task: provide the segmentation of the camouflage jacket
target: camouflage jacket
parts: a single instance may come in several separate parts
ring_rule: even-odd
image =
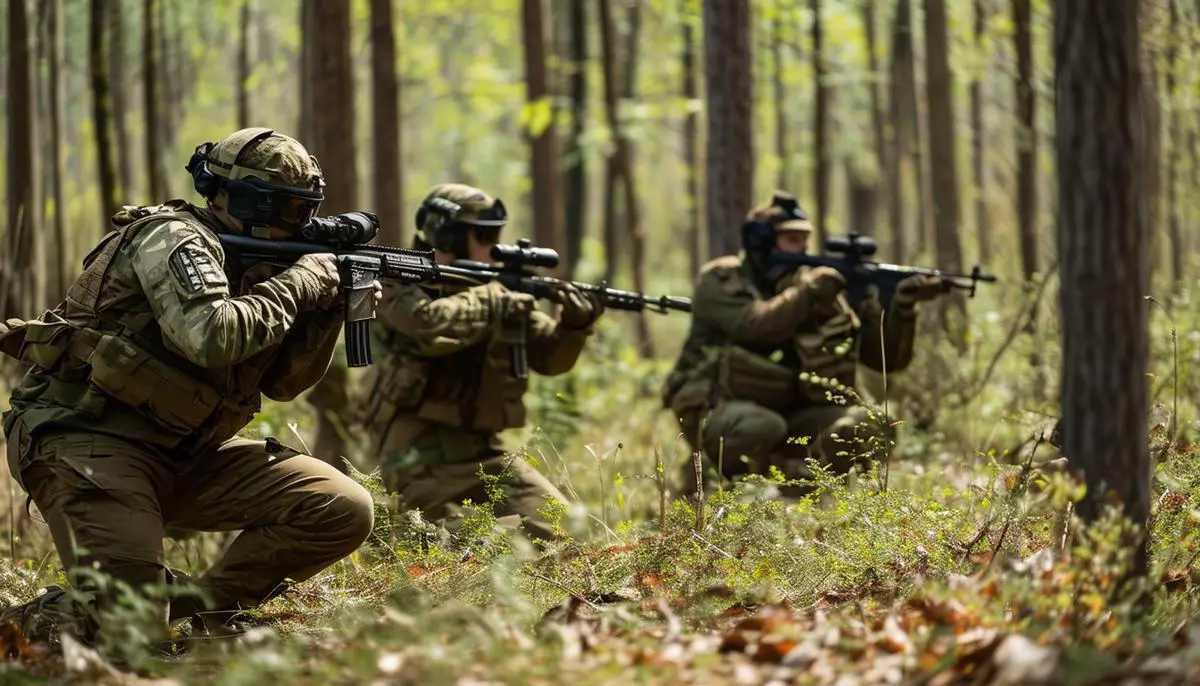
[[[495,282],[454,291],[412,284],[385,283],[383,301],[378,309],[377,340],[386,353],[367,373],[359,419],[372,435],[376,452],[406,451],[415,437],[438,427],[488,435],[525,425],[526,410],[523,398],[529,382],[510,375],[509,347],[502,342],[500,316],[506,287]],[[533,372],[551,376],[566,373],[574,366],[592,329],[569,329],[546,314],[535,310],[529,314],[526,332],[528,365]]]
[[[240,431],[261,407],[260,393],[276,400],[291,400],[322,377],[335,349],[341,318],[336,309],[306,312],[302,302],[312,302],[314,276],[299,267],[283,271],[263,265],[243,273],[227,264],[217,233],[219,221],[207,210],[176,200],[153,208],[127,208],[113,217],[114,227],[85,259],[83,273],[72,283],[60,305],[33,321],[10,320],[0,335],[0,350],[31,366],[10,399],[12,408],[3,418],[6,435],[19,418],[31,436],[50,428],[115,434],[167,448],[198,448],[221,442]]]
[[[883,318],[878,301],[868,300],[855,312],[842,294],[833,307],[812,303],[797,282],[800,273],[776,294],[767,296],[756,287],[749,266],[740,256],[726,256],[707,263],[700,271],[695,286],[692,321],[681,354],[663,389],[663,405],[681,413],[713,406],[722,399],[743,399],[782,410],[808,403],[831,403],[828,385],[815,379],[833,380],[853,389],[858,362],[878,371],[898,372],[911,363],[916,314],[912,308],[894,308]]]

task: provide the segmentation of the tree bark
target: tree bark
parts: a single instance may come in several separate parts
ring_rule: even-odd
[[[925,0],[926,77],[927,81],[929,145],[937,261],[940,270],[962,272],[962,250],[959,232],[960,218],[960,202],[957,176],[953,92],[953,83],[949,63],[948,32],[945,0]],[[952,303],[965,318],[965,300],[960,291],[955,291],[941,300],[939,304]],[[960,345],[965,344],[965,339],[956,333],[951,339]]]
[[[874,142],[876,178],[881,178],[882,173],[888,166],[887,140],[885,135],[884,116],[881,93],[881,73],[877,52],[877,24],[875,0],[865,0],[863,7],[863,22],[865,27],[868,57],[868,67],[870,75],[868,82],[870,100],[872,129]],[[874,195],[871,200],[876,201],[878,194],[890,192],[885,184],[876,182],[873,186]],[[875,227],[869,227],[868,236],[877,233]],[[893,224],[892,231],[897,233],[898,227]]]
[[[1171,111],[1168,121],[1169,125],[1165,187],[1165,201],[1167,209],[1171,257],[1173,291],[1177,290],[1183,283],[1185,250],[1178,194],[1180,150],[1184,143],[1181,114],[1176,95],[1176,88],[1180,75],[1179,47],[1183,40],[1178,4],[1179,0],[1169,0],[1169,32],[1166,45],[1167,54],[1166,96],[1171,102]]]
[[[1131,521],[1144,526],[1150,511],[1150,457],[1147,444],[1148,380],[1147,292],[1149,275],[1147,185],[1145,181],[1146,143],[1137,2],[1095,2],[1091,0],[1055,0],[1054,47],[1056,71],[1056,156],[1059,173],[1058,210],[1062,325],[1062,432],[1064,453],[1083,471],[1088,491],[1077,509],[1084,521],[1095,521],[1114,495]],[[1146,540],[1141,536],[1134,572],[1145,573],[1148,563]]]
[[[358,186],[356,152],[353,64],[350,48],[352,38],[350,0],[319,0],[312,3],[312,25],[321,29],[312,33],[312,93],[321,93],[321,107],[312,107],[312,140],[306,146],[319,160],[325,175],[326,186],[322,214],[330,215],[358,209]],[[337,457],[346,457],[346,446],[336,420],[349,404],[348,371],[341,357],[335,359],[325,377],[314,388],[308,399],[318,410],[319,420],[315,453],[342,469]]]
[[[62,67],[64,60],[64,33],[62,0],[48,0],[48,14],[50,44],[49,83],[49,110],[48,117],[51,148],[51,197],[53,209],[53,234],[59,247],[57,264],[53,265],[58,275],[54,300],[56,303],[64,295],[72,280],[73,264],[71,245],[66,228],[63,183],[65,175],[63,141],[63,90]]]
[[[777,188],[795,193],[791,185],[790,170],[791,162],[788,141],[788,121],[789,102],[785,91],[783,77],[786,68],[784,58],[782,33],[784,8],[782,0],[776,0],[774,16],[771,27],[771,35],[773,106],[775,117],[775,150],[779,160]]]
[[[738,252],[740,248],[739,229],[746,213],[753,203],[753,117],[750,9],[748,0],[703,0],[707,109],[706,210],[709,258]]]
[[[583,238],[586,234],[587,218],[587,169],[583,141],[587,120],[588,99],[587,86],[588,32],[586,0],[569,0],[567,11],[569,44],[567,48],[568,56],[568,86],[570,102],[571,122],[565,158],[564,186],[565,250],[566,273],[568,277],[573,276],[581,258]]]
[[[8,257],[4,275],[7,282],[1,288],[0,307],[6,309],[9,302],[21,310],[12,316],[34,317],[45,301],[45,269],[37,261],[40,241],[41,199],[37,161],[37,144],[38,140],[36,111],[34,26],[27,0],[8,0],[8,73],[6,98],[8,131],[6,176],[8,213],[4,252]]]
[[[987,264],[991,261],[991,240],[987,199],[987,189],[983,115],[983,74],[977,71],[970,86],[970,97],[972,140],[972,150],[974,185],[976,231],[980,262]],[[974,0],[974,37],[976,49],[982,52],[984,34],[988,15],[987,0]]]
[[[301,45],[299,49],[299,81],[297,91],[300,95],[297,127],[298,135],[303,142],[310,142],[314,137],[313,114],[313,47],[317,31],[314,22],[316,0],[300,0]]]
[[[556,128],[552,115],[540,131],[529,127],[526,133],[531,146],[530,170],[533,188],[533,235],[536,244],[562,251],[564,242],[562,235],[562,204],[557,191],[558,175],[558,156],[556,152]],[[522,17],[526,86],[526,105],[536,109],[550,94],[546,73],[547,47],[544,0],[522,0]],[[562,264],[554,272],[562,274]],[[530,120],[530,124],[537,124],[536,117]]]
[[[236,117],[238,129],[250,127],[250,101],[248,87],[251,69],[250,50],[251,0],[242,0],[240,12],[237,60],[237,82]]]
[[[90,36],[89,43],[91,80],[93,107],[93,127],[97,150],[98,175],[100,179],[102,227],[107,227],[119,204],[111,135],[112,107],[108,76],[108,58],[105,40],[105,26],[108,4],[108,0],[90,0]]]
[[[686,194],[688,199],[687,230],[687,243],[690,256],[691,274],[698,274],[702,265],[704,252],[702,226],[702,199],[699,179],[700,171],[698,158],[699,140],[699,114],[690,105],[684,117],[683,138]],[[690,103],[698,98],[698,74],[696,66],[696,45],[695,32],[689,16],[683,19],[682,90],[685,99]]]
[[[167,145],[163,129],[163,114],[160,103],[163,93],[159,83],[158,76],[162,70],[159,33],[162,29],[161,16],[158,5],[161,0],[144,0],[143,25],[143,87],[145,128],[145,171],[147,175],[150,202],[161,202],[166,200],[167,187],[161,171],[161,150]]]
[[[823,42],[823,33],[821,7],[822,0],[811,0],[812,23],[811,28],[812,56],[815,92],[815,110],[813,134],[815,193],[815,220],[814,235],[818,252],[824,252],[824,239],[827,227],[826,220],[829,215],[830,195],[830,154],[828,142],[828,87],[826,83],[827,73]]]
[[[889,221],[893,232],[892,259],[901,264],[907,261],[909,232],[906,226],[904,204],[906,185],[904,181],[912,174],[906,174],[903,162],[909,155],[910,128],[906,119],[906,90],[910,81],[905,78],[905,63],[911,64],[911,38],[908,27],[907,0],[899,0],[893,21],[889,83],[889,102],[890,136],[888,148],[888,174],[891,190],[888,196]]]
[[[128,132],[126,103],[131,102],[128,93],[126,76],[128,69],[125,63],[126,56],[122,0],[109,0],[108,10],[109,32],[107,37],[110,57],[108,74],[114,105],[113,109],[115,141],[116,145],[115,154],[118,172],[118,185],[117,196],[122,202],[133,199],[133,177],[132,166],[133,150]]]
[[[374,198],[375,210],[381,222],[380,243],[399,247],[404,239],[403,193],[402,132],[396,59],[396,42],[393,13],[393,0],[371,0],[371,23],[370,36],[372,67],[372,108],[374,184]]]
[[[1017,129],[1015,133],[1017,165],[1017,216],[1022,270],[1028,294],[1034,287],[1033,280],[1040,267],[1038,240],[1038,184],[1037,163],[1039,139],[1036,126],[1036,111],[1037,95],[1034,89],[1034,58],[1032,38],[1032,0],[1012,0],[1015,48],[1017,55],[1017,75],[1014,92],[1017,112]],[[1039,309],[1034,305],[1024,330],[1036,341],[1039,325]],[[1030,363],[1035,370],[1041,370],[1041,357],[1036,344],[1032,349]],[[1033,388],[1043,388],[1044,384],[1037,383]]]

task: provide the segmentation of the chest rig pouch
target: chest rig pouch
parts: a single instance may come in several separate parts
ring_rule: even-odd
[[[109,277],[113,259],[147,220],[160,214],[181,212],[186,202],[173,201],[165,206],[126,208],[113,218],[118,229],[107,234],[84,261],[84,272],[69,286],[64,302],[57,311],[46,311],[37,321],[25,322],[16,356],[24,362],[42,367],[54,375],[68,359],[87,368],[87,382],[91,387],[147,416],[172,433],[186,434],[200,427],[221,404],[223,395],[214,385],[183,370],[195,367],[166,349],[165,345],[142,335],[144,330],[156,330],[151,312],[109,318],[99,307],[101,294]],[[7,354],[14,344],[8,340],[11,330],[1,345]]]

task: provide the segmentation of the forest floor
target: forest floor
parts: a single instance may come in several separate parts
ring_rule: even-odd
[[[513,436],[530,460],[563,487],[573,504],[546,513],[561,525],[561,538],[541,548],[497,525],[487,502],[466,509],[457,534],[446,537],[413,515],[387,516],[387,499],[372,473],[353,473],[379,497],[376,532],[359,551],[260,609],[257,626],[236,640],[180,642],[187,650],[169,659],[152,653],[139,632],[135,602],[104,649],[121,654],[133,666],[119,669],[99,653],[70,642],[54,649],[29,645],[0,627],[0,675],[4,683],[182,683],[554,684],[661,683],[665,684],[906,683],[912,684],[1175,683],[1200,678],[1200,628],[1197,618],[1200,473],[1189,423],[1176,442],[1166,440],[1170,414],[1156,407],[1149,440],[1156,459],[1150,573],[1143,581],[1121,584],[1121,571],[1132,547],[1114,524],[1081,529],[1069,506],[1081,493],[1058,454],[1044,443],[1048,402],[1031,400],[1039,382],[1026,366],[1031,344],[996,343],[945,373],[934,413],[919,384],[891,385],[892,413],[909,418],[886,470],[846,482],[821,476],[819,495],[795,501],[779,497],[780,480],[770,477],[712,492],[701,507],[668,496],[689,457],[655,395],[667,363],[640,363],[619,337],[600,337],[587,362],[568,378],[537,379],[530,394],[531,428]],[[13,485],[5,509],[10,560],[0,566],[0,601],[21,602],[62,577],[43,525],[23,513],[24,495]],[[221,546],[220,536],[205,534],[168,541],[168,564],[193,573],[212,563]],[[268,436],[306,435],[311,409],[300,403],[268,405],[252,429]],[[973,335],[1001,341],[1014,318],[981,318]],[[1189,377],[1155,389],[1187,398]],[[920,360],[909,374],[928,379],[937,362]],[[1200,343],[1172,337],[1188,360]],[[1156,330],[1156,356],[1165,338]]]

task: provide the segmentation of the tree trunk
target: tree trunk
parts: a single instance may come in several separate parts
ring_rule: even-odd
[[[779,160],[777,188],[795,193],[799,191],[791,186],[790,170],[791,162],[787,136],[788,130],[787,114],[790,109],[784,85],[783,77],[786,67],[784,59],[782,32],[784,8],[782,0],[776,0],[774,17],[771,25],[772,80],[775,121],[775,150]]]
[[[375,210],[381,222],[380,243],[399,247],[404,239],[403,178],[401,121],[396,61],[396,43],[393,14],[393,0],[371,0],[371,25],[370,36],[372,67],[374,196]]]
[[[872,130],[874,140],[876,179],[881,178],[884,171],[888,166],[887,142],[884,127],[884,115],[881,94],[881,72],[877,52],[877,25],[875,0],[866,0],[863,6],[863,22],[865,27],[868,56],[868,65],[870,76],[868,83],[870,99]],[[882,183],[875,183],[873,187],[876,195],[889,192],[886,185]],[[870,226],[867,235],[874,235],[878,233],[875,227]],[[899,231],[898,226],[893,224],[892,229],[894,233]],[[855,209],[851,206],[852,215]],[[891,240],[896,240],[894,234]],[[873,197],[873,201],[878,199]]]
[[[63,183],[65,175],[63,141],[63,90],[62,67],[64,60],[64,33],[62,0],[48,0],[49,18],[50,59],[49,68],[49,111],[48,115],[51,150],[51,195],[53,210],[53,234],[59,247],[57,263],[53,267],[57,272],[56,296],[51,300],[58,302],[72,281],[73,261],[70,248],[71,244],[66,228]]]
[[[614,27],[610,0],[599,0],[601,37],[604,54],[603,61],[604,105],[607,119],[615,144],[615,148],[611,163],[622,186],[622,207],[628,234],[631,240],[631,257],[634,288],[642,292],[646,291],[645,275],[644,240],[640,223],[640,213],[633,170],[632,154],[628,140],[623,132],[617,110],[618,97],[615,70],[616,65]],[[643,358],[653,357],[653,346],[644,312],[636,314],[638,349]],[[631,50],[634,38],[627,45],[626,92],[631,95],[636,55]],[[636,15],[631,13],[631,35],[636,31],[637,24]]]
[[[37,127],[36,112],[34,26],[27,0],[8,0],[8,73],[6,96],[8,133],[6,174],[8,214],[4,253],[8,256],[3,273],[5,282],[0,285],[0,309],[8,309],[9,304],[15,305],[20,311],[4,314],[13,316],[34,317],[45,302],[45,282],[43,265],[37,264],[37,245],[40,240],[41,199],[37,162]]]
[[[238,129],[250,127],[250,106],[248,88],[251,69],[249,38],[251,23],[251,0],[242,0],[240,12],[237,60],[237,80],[236,117]]]
[[[928,98],[928,124],[934,222],[938,268],[947,271],[962,272],[962,252],[959,231],[960,211],[956,161],[955,128],[952,75],[950,71],[945,0],[925,0],[926,73]],[[949,302],[956,306],[965,318],[965,299],[958,290],[939,302]],[[962,336],[954,335],[951,339],[959,343],[966,343]]]
[[[569,45],[568,84],[571,107],[571,124],[564,163],[566,167],[564,174],[565,257],[567,277],[573,276],[581,258],[583,238],[586,234],[587,220],[587,169],[583,144],[587,113],[587,79],[588,33],[586,0],[570,0],[567,9]]]
[[[821,0],[811,0],[812,23],[811,28],[813,70],[815,90],[815,110],[813,136],[813,148],[815,152],[814,168],[816,209],[814,235],[818,252],[824,252],[824,238],[826,234],[830,200],[830,154],[828,142],[828,87],[826,83],[827,73],[823,42],[823,33],[821,9]]]
[[[1169,127],[1165,195],[1167,209],[1172,271],[1172,288],[1177,291],[1183,282],[1185,252],[1180,208],[1178,198],[1179,156],[1184,140],[1179,102],[1176,96],[1176,85],[1180,76],[1179,47],[1183,40],[1179,14],[1178,0],[1169,0],[1169,32],[1166,45],[1167,53],[1166,96],[1171,104],[1168,123]]]
[[[132,201],[134,197],[132,164],[133,150],[128,132],[126,103],[130,102],[126,76],[128,69],[125,63],[126,56],[122,0],[109,0],[108,9],[109,33],[107,37],[110,57],[108,74],[114,106],[113,110],[115,141],[116,145],[115,154],[118,172],[118,185],[117,196],[122,202]]]
[[[172,150],[177,140],[186,100],[193,92],[197,66],[189,51],[183,49],[185,31],[179,16],[181,12],[180,7],[169,0],[153,0],[156,9],[153,26],[153,42],[157,48],[154,58],[158,81],[154,89],[159,102],[157,113],[155,139],[160,147],[152,159],[157,179],[161,186],[162,197],[176,197],[174,189],[178,183],[185,183],[186,189],[182,192],[189,194],[194,193],[190,179],[182,180],[177,173],[168,173],[165,166],[166,158],[162,151]]]
[[[1143,76],[1139,63],[1138,2],[1095,2],[1091,0],[1055,0],[1054,51],[1057,77],[1056,120],[1056,158],[1059,171],[1058,248],[1060,259],[1062,330],[1062,432],[1064,453],[1084,472],[1087,491],[1077,510],[1085,521],[1095,521],[1114,494],[1133,523],[1145,525],[1150,509],[1150,458],[1147,441],[1149,392],[1147,377],[1148,347],[1146,294],[1149,276],[1147,201],[1145,195],[1146,129],[1142,116]],[[1134,571],[1143,574],[1149,565],[1145,538],[1141,538]]]
[[[702,200],[699,181],[700,172],[698,159],[699,139],[699,114],[690,105],[684,117],[683,137],[686,192],[688,200],[688,216],[687,243],[690,254],[691,274],[698,274],[702,265],[704,252],[702,228]],[[689,103],[698,98],[698,75],[696,65],[696,44],[695,33],[690,17],[685,17],[683,21],[682,90],[684,97]]]
[[[318,158],[325,173],[325,200],[322,204],[322,213],[328,215],[357,210],[358,181],[357,177],[353,67],[351,52],[351,9],[349,0],[321,0],[312,3],[312,25],[321,29],[312,33],[312,93],[321,93],[321,107],[312,107],[312,139],[305,142],[310,152]],[[334,361],[324,379],[314,387],[308,399],[318,410],[319,421],[315,453],[343,469],[337,456],[346,457],[346,445],[338,429],[338,414],[349,406],[348,371],[340,355]]]
[[[160,38],[158,34],[162,29],[160,12],[156,11],[159,0],[145,0],[143,18],[143,88],[145,120],[145,162],[150,202],[161,202],[166,200],[167,189],[160,168],[161,152],[166,142],[162,126],[163,116],[160,106],[160,100],[163,94],[157,77],[162,68],[159,62],[162,58],[160,51]]]
[[[562,205],[557,190],[557,177],[556,129],[552,114],[546,118],[531,117],[527,134],[531,147],[530,170],[533,188],[533,235],[536,244],[562,251],[564,242],[562,238]],[[522,0],[522,24],[523,28],[526,87],[526,105],[536,112],[544,106],[550,108],[549,102],[543,102],[550,97],[546,74],[547,46],[544,4],[543,0]],[[553,272],[562,273],[561,265]]]
[[[1032,0],[1012,0],[1012,8],[1015,46],[1017,55],[1017,76],[1015,86],[1015,94],[1017,117],[1016,143],[1017,171],[1017,214],[1022,270],[1028,293],[1034,288],[1033,279],[1039,269],[1037,167],[1039,137],[1036,126],[1036,111],[1037,95],[1034,89],[1034,59],[1032,36]],[[1039,315],[1038,308],[1033,306],[1024,330],[1037,341]],[[1041,359],[1036,344],[1031,351],[1031,364],[1035,370],[1041,370]],[[1034,389],[1043,388],[1044,384],[1036,383]]]
[[[704,0],[703,5],[707,107],[706,206],[709,258],[738,253],[740,248],[739,229],[746,213],[753,203],[753,123],[752,68],[749,3],[744,0]]]
[[[112,105],[108,77],[108,59],[105,41],[105,26],[108,4],[108,0],[90,0],[90,38],[89,42],[91,82],[93,101],[93,128],[97,149],[98,175],[100,179],[102,227],[107,227],[119,204],[111,134]]]
[[[314,23],[316,0],[300,0],[301,45],[299,49],[299,82],[297,91],[300,96],[297,130],[301,140],[306,143],[312,141],[314,136],[313,115],[313,48],[317,31]]]
[[[896,56],[901,87],[904,97],[901,105],[903,118],[908,131],[906,146],[915,182],[915,219],[912,235],[915,239],[915,251],[921,254],[926,248],[927,239],[932,232],[930,206],[929,173],[926,167],[925,138],[920,113],[916,74],[916,54],[913,36],[911,0],[898,0],[896,24]]]
[[[984,74],[977,71],[970,86],[970,97],[972,140],[972,150],[974,185],[976,230],[980,262],[986,264],[991,261],[991,241],[987,200],[986,168],[984,144],[983,103],[982,95]],[[974,0],[974,36],[976,49],[982,52],[984,34],[987,18],[986,0]]]
[[[910,233],[906,228],[904,205],[906,185],[903,181],[913,175],[904,173],[906,168],[903,163],[909,156],[910,128],[905,116],[907,111],[905,106],[908,93],[906,89],[910,82],[906,77],[905,64],[911,64],[911,38],[908,28],[908,0],[899,0],[893,21],[889,83],[889,115],[891,124],[889,144],[888,171],[891,190],[888,196],[889,219],[893,233],[892,259],[898,263],[905,263],[908,256],[908,237]]]

